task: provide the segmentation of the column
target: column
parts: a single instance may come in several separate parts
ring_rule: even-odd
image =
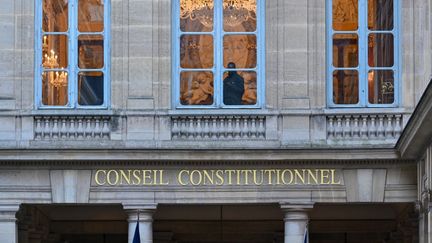
[[[141,243],[153,243],[153,229],[152,225],[153,221],[153,215],[156,209],[156,205],[148,205],[144,206],[132,206],[134,207],[127,206],[123,206],[128,215],[128,243],[132,243],[135,232],[137,221],[139,221],[139,228]]]
[[[285,243],[304,243],[305,234],[309,219],[308,212],[310,210],[313,208],[313,203],[303,203],[299,204],[285,203],[280,203],[281,207],[284,213],[284,221],[285,225],[284,240]]]
[[[5,243],[17,243],[18,241],[18,232],[16,214],[19,209],[19,205],[1,205],[0,208],[0,242]]]

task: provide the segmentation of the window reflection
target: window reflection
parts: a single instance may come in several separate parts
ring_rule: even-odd
[[[96,69],[103,68],[104,64],[104,53],[103,40],[103,36],[99,35],[80,35],[78,38],[78,64],[79,68],[84,69]]]
[[[237,68],[256,68],[256,62],[257,58],[256,36],[254,35],[227,35],[224,37],[223,44],[224,50],[223,54],[224,62],[224,67],[228,68],[228,63],[234,63]]]
[[[392,30],[393,28],[393,0],[368,0],[368,25],[370,30]]]
[[[65,106],[68,102],[68,97],[67,93],[68,89],[68,73],[65,71],[52,71],[48,72],[42,72],[42,104],[50,106]]]
[[[252,32],[256,30],[256,23],[257,25],[256,14],[257,8],[256,4],[256,0],[240,0],[236,1],[230,0],[223,0],[224,31],[229,32]]]
[[[213,103],[214,92],[213,81],[213,74],[210,72],[182,72],[180,76],[180,99],[182,105],[212,105]]]
[[[80,32],[101,32],[104,28],[103,24],[104,16],[104,0],[79,0],[78,11],[78,28]]]
[[[66,32],[68,29],[68,0],[45,0],[42,2],[43,10],[43,31],[48,32]]]
[[[333,0],[332,6],[333,18],[333,29],[339,31],[353,31],[358,29],[358,0],[349,0],[351,1],[343,0]]]
[[[368,85],[369,93],[368,91],[369,99],[369,103],[374,104],[392,104],[394,101],[394,75],[393,71],[389,70],[372,70],[368,72]]]
[[[46,70],[54,70],[52,71],[42,72],[42,102],[44,105],[55,106],[63,106],[67,104],[68,100],[68,95],[67,91],[68,87],[68,54],[67,35],[44,35],[42,38],[42,67]]]
[[[335,34],[333,37],[333,67],[357,67],[359,62],[358,59],[358,38],[357,34]]]
[[[210,35],[182,35],[180,42],[180,63],[182,68],[213,68],[213,37]]]
[[[199,0],[201,1],[193,0],[180,0],[180,27],[181,31],[186,32],[202,32],[206,31],[208,32],[213,30],[214,14],[214,0]]]
[[[179,39],[180,57],[178,70],[180,74],[179,83],[180,105],[205,105],[215,107],[221,107],[235,105],[257,105],[257,76],[258,57],[257,36],[255,32],[258,28],[257,21],[257,0],[179,0],[179,27],[180,35]],[[214,93],[216,89],[219,93]],[[222,38],[217,40],[214,38]]]
[[[80,72],[78,76],[78,101],[79,105],[84,105],[82,106],[91,105],[103,105],[104,89],[104,80],[103,76],[104,76],[102,72]]]
[[[357,70],[340,70],[333,72],[333,102],[336,104],[357,104],[359,101],[359,78]]]
[[[332,27],[333,31],[346,31],[343,33],[335,33],[332,38],[333,46],[333,100],[335,104],[358,104],[361,97],[365,103],[374,104],[392,104],[394,101],[394,85],[395,79],[393,70],[382,70],[392,68],[395,64],[395,41],[394,34],[389,32],[394,29],[394,0],[367,0],[363,1],[355,0],[350,1],[342,0],[332,0]],[[367,3],[367,26],[365,18],[363,31],[367,31],[369,35],[360,37],[368,41],[359,43],[359,20],[358,8],[359,2]],[[368,58],[363,63],[359,63],[359,50],[364,51],[361,54]],[[365,70],[369,73],[359,75],[357,70]],[[359,82],[362,82],[362,94],[360,98],[360,91]],[[382,33],[382,31],[388,31],[388,33]],[[362,80],[358,80],[361,75]]]
[[[369,51],[368,62],[369,66],[374,67],[392,67],[394,64],[394,39],[392,34],[370,34],[368,40]]]
[[[257,102],[257,79],[256,72],[252,72],[232,70],[224,73],[223,88],[223,101],[225,105],[255,105]],[[228,65],[231,67],[233,64]]]

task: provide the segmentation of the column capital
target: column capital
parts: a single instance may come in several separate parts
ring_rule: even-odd
[[[128,215],[128,221],[131,222],[135,222],[139,220],[141,222],[152,222],[153,220],[153,215],[157,208],[157,204],[123,204],[123,207],[125,211]]]
[[[284,221],[295,221],[293,220],[308,221],[309,219],[308,212],[314,207],[314,203],[310,202],[302,203],[292,203],[284,202],[279,204],[281,208],[284,213]]]
[[[281,209],[285,212],[305,211],[308,211],[314,208],[314,202],[297,203],[281,202],[280,205]]]
[[[0,205],[0,222],[15,222],[17,221],[16,214],[19,210],[19,204],[4,204]]]

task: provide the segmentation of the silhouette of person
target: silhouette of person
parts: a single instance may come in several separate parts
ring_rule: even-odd
[[[242,103],[242,97],[244,93],[244,79],[237,73],[238,72],[233,70],[228,72],[228,76],[224,79],[223,84],[223,93],[224,97],[223,100],[225,105],[241,105]],[[231,62],[229,63],[228,64],[228,68],[231,69],[237,68],[236,67],[235,63]]]

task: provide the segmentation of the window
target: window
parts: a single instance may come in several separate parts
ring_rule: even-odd
[[[180,0],[173,3],[174,17],[174,28],[173,77],[174,83],[173,87],[174,107],[181,108],[258,108],[262,106],[264,65],[263,58],[264,44],[263,21],[264,0]]]
[[[103,0],[37,0],[36,39],[36,89],[36,103],[38,108],[106,108],[108,104],[109,80],[109,28],[109,15],[108,4]]]
[[[393,107],[398,105],[399,99],[399,61],[398,18],[399,0],[328,0],[327,8],[330,13],[327,18],[328,42],[327,54],[328,58],[327,62],[328,68],[327,74],[328,82],[328,103],[330,107]]]

